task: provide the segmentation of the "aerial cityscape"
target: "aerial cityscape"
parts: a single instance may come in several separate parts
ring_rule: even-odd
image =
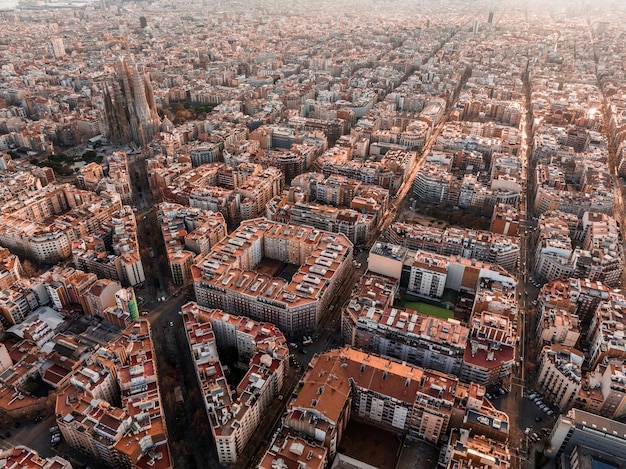
[[[622,226],[626,225],[626,2],[575,0],[316,0],[0,0],[0,469],[212,469],[626,469],[626,278]]]

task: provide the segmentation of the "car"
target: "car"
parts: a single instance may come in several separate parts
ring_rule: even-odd
[[[168,324],[170,327],[173,327],[174,324],[173,321],[169,321]]]
[[[552,416],[554,413],[554,411],[550,409],[547,412],[546,410],[546,414],[550,416]]]
[[[59,431],[59,427],[57,426],[53,426],[49,428],[49,432],[52,434],[55,433]]]
[[[536,398],[537,396],[538,398],[538,394],[535,392],[531,392],[528,396],[531,400]]]
[[[141,314],[143,316],[145,316],[149,314],[149,312],[147,311],[141,311],[140,315]]]

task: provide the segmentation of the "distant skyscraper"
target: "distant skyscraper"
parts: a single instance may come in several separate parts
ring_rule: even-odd
[[[488,20],[488,24],[492,24],[493,22],[493,20],[494,12],[489,12]]]
[[[147,75],[139,72],[136,65],[128,62],[125,58],[121,58],[116,67],[116,77],[106,85],[104,92],[105,122],[109,140],[114,143],[133,143],[143,146],[150,142],[157,132],[160,125],[160,119],[157,112],[156,105],[151,84]]]
[[[140,24],[141,28],[146,28],[147,24],[147,21],[145,17],[143,16],[141,16],[140,19]]]
[[[64,45],[63,38],[59,37],[51,38],[49,45],[50,53],[56,58],[60,58],[66,55],[66,53]]]

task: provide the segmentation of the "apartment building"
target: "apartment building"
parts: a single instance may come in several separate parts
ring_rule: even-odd
[[[546,401],[559,408],[562,413],[570,409],[573,405],[582,385],[582,366],[584,359],[583,353],[569,346],[553,344],[544,346],[540,353],[539,364],[536,381],[538,389]]]
[[[373,161],[368,161],[362,162],[354,160],[350,161],[344,161],[333,152],[331,157],[327,152],[318,159],[316,163],[321,169],[322,174],[326,177],[333,175],[340,175],[351,179],[355,179],[367,184],[376,184],[388,190],[394,196],[404,180],[406,170],[403,165],[394,166],[395,172],[392,168],[381,162]]]
[[[551,307],[563,308],[577,316],[582,324],[590,324],[595,316],[600,306],[610,300],[614,295],[608,287],[599,282],[590,281],[589,279],[581,279],[571,278],[568,280],[559,279],[551,281],[544,285],[538,297],[538,309],[540,310],[544,307],[553,308]]]
[[[283,421],[284,427],[294,430],[309,441],[322,445],[327,449],[329,458],[333,458],[337,451],[349,419],[361,421],[382,429],[422,439],[438,444],[445,440],[450,427],[451,419],[464,415],[471,409],[488,412],[495,411],[502,428],[508,429],[508,419],[506,415],[484,406],[484,388],[475,384],[465,385],[460,383],[456,377],[435,371],[422,369],[384,357],[345,347],[314,357],[288,405]]]
[[[352,244],[344,235],[331,233],[304,226],[297,226],[257,219],[242,222],[239,228],[215,246],[209,254],[201,258],[192,268],[196,297],[199,304],[238,313],[243,313],[254,319],[274,323],[288,335],[305,333],[315,327],[323,310],[329,306],[332,299],[352,265]],[[289,281],[274,275],[280,272],[275,267],[265,268],[267,264],[274,265],[270,260],[299,265],[298,269]]]
[[[518,210],[514,206],[504,203],[497,203],[494,208],[489,231],[494,234],[501,234],[507,236],[511,236],[516,237],[519,233],[520,225],[520,218]]]
[[[503,381],[510,373],[515,360],[515,353],[516,333],[513,326],[517,313],[516,293],[514,286],[508,283],[482,278],[478,284],[469,324],[470,332],[460,376],[461,380],[465,382],[475,382],[486,386]]]
[[[292,181],[294,178],[303,173],[311,166],[315,158],[319,153],[318,149],[314,146],[302,144],[292,144],[289,149],[276,149],[268,151],[265,156],[266,160],[270,165],[279,169],[284,175],[286,181]]]
[[[171,277],[175,284],[183,284],[191,280],[191,267],[197,255],[209,253],[210,249],[225,237],[227,233],[226,222],[222,214],[195,208],[186,207],[176,204],[164,202],[157,206],[157,216],[161,224],[161,230],[164,240]]]
[[[57,424],[67,443],[113,466],[136,469],[148,466],[155,468],[171,468],[172,464],[158,386],[149,325],[147,321],[140,320],[125,329],[121,337],[107,347],[99,349],[90,366],[74,373],[71,384],[57,395],[55,411]],[[105,399],[114,394],[123,403],[121,408],[115,407]],[[119,390],[111,381],[109,374],[116,377]]]
[[[417,251],[415,258],[411,260],[408,266],[410,270],[407,287],[407,292],[419,296],[438,299],[442,297],[446,283],[449,259],[447,257],[421,251]]]
[[[515,350],[512,342],[513,338],[508,332],[510,325],[508,318],[498,314],[486,312],[472,315],[469,343],[465,350],[460,377],[463,382],[475,382],[487,386],[503,381],[511,372],[515,359]]]
[[[453,177],[449,170],[449,161],[430,161],[427,159],[420,169],[414,180],[412,189],[415,196],[422,201],[438,204],[447,203],[448,193]]]
[[[576,267],[581,271],[576,273],[576,277],[599,281],[609,286],[616,287],[619,283],[623,270],[624,255],[619,227],[615,219],[603,213],[594,213],[586,212],[581,219],[582,236],[583,238],[582,249],[586,251],[584,256],[580,256]]]
[[[449,228],[443,229],[417,224],[409,224],[397,222],[390,225],[383,234],[384,239],[393,244],[397,244],[415,250],[424,250],[448,256],[459,255],[466,258],[497,264],[510,271],[514,269],[519,261],[520,252],[518,238],[502,235],[498,235],[490,232],[460,228]]]
[[[97,360],[77,370],[70,379],[70,384],[75,387],[86,392],[94,398],[110,402],[114,401],[119,394],[120,389],[116,377],[116,370],[108,368]]]
[[[140,255],[137,237],[137,224],[132,208],[126,204],[122,209],[112,214],[111,218],[105,222],[97,233],[77,240],[72,243],[72,259],[75,267],[86,272],[92,272],[101,277],[119,281],[127,285],[137,285],[145,281],[145,274]]]
[[[50,457],[43,457],[39,455],[37,451],[22,445],[17,445],[4,450],[0,452],[0,465],[5,468],[38,469],[72,469],[73,467],[71,463],[65,459],[57,455]]]
[[[36,278],[31,278],[30,285],[31,290],[40,305],[46,305],[51,304],[53,308],[59,311],[71,305],[72,303],[80,305],[84,311],[88,308],[86,301],[86,294],[98,279],[96,275],[92,273],[88,273],[69,267],[65,268],[61,267],[55,267]]]
[[[577,344],[581,334],[581,325],[578,316],[566,308],[557,305],[553,305],[543,301],[538,308],[538,317],[535,338],[539,347],[549,343],[554,344],[558,344],[574,348]]]
[[[33,311],[37,308],[38,302],[35,295],[27,288],[19,284],[17,284],[0,291],[0,314],[8,324],[19,324]]]
[[[84,303],[86,307],[85,314],[92,316],[99,315],[107,308],[117,306],[116,293],[123,288],[119,282],[106,279],[99,279],[92,285],[86,293]]]
[[[620,455],[626,454],[626,425],[622,423],[578,409],[571,409],[568,413],[559,416],[549,436],[551,446],[545,450],[545,455],[552,459],[556,459],[559,464],[566,466],[576,448],[590,448],[602,458],[613,460]]]
[[[475,434],[471,434],[470,430],[463,428],[459,429],[454,429],[451,433],[448,441],[442,450],[439,462],[439,466],[448,469],[468,468],[479,467],[493,469],[508,469],[510,466],[510,460],[511,456],[507,445],[501,442],[495,441],[485,435]]]
[[[220,464],[233,464],[238,462],[241,453],[276,396],[280,393],[287,370],[289,353],[284,336],[275,326],[254,321],[244,317],[231,315],[220,310],[212,310],[188,302],[182,309],[188,341],[196,369],[197,377],[204,396],[205,404],[216,445]],[[227,346],[236,347],[240,360],[248,365],[247,373],[237,387],[236,393],[232,392],[225,380],[223,370],[216,350]]]
[[[463,356],[468,343],[469,329],[452,319],[445,320],[422,315],[414,311],[387,307],[366,306],[360,303],[356,295],[342,312],[342,334],[348,343],[356,348],[407,362],[413,365],[458,376],[463,363]]]
[[[197,167],[206,164],[220,161],[223,149],[223,142],[201,142],[189,151],[189,155],[193,167]]]
[[[298,434],[283,427],[275,435],[266,452],[258,464],[258,469],[273,469],[278,465],[284,464],[288,466],[299,467],[303,466],[312,469],[324,469],[327,465],[327,451],[325,447],[321,445],[307,440],[298,435]]]
[[[105,183],[105,187],[108,187],[119,195],[124,205],[131,205],[133,196],[132,186],[128,164],[128,158],[125,152],[117,151],[108,156],[106,160],[107,166],[108,179]]]
[[[534,271],[536,276],[543,279],[550,280],[557,278],[567,278],[571,277],[575,269],[575,256],[573,256],[574,250],[567,221],[563,217],[559,217],[555,214],[550,213],[546,216],[542,215],[538,223],[537,230],[537,236]]]
[[[0,218],[0,244],[18,255],[22,255],[38,261],[53,262],[70,257],[72,242],[87,235],[95,233],[112,214],[122,208],[119,195],[104,191],[99,194],[83,191],[66,184],[61,186],[49,185],[32,194],[26,200],[15,199],[4,203],[2,216]]]
[[[589,327],[587,338],[589,345],[589,359],[590,363],[594,368],[608,358],[626,358],[626,338],[624,333],[626,326],[620,305],[612,305],[609,303],[603,303],[597,310]]]
[[[467,291],[476,292],[479,287],[479,281],[499,283],[508,289],[515,286],[516,282],[501,266],[471,259],[467,259],[459,256],[450,255],[444,257],[447,264],[447,270],[444,287],[459,291]],[[414,251],[401,246],[389,243],[378,242],[371,248],[368,262],[368,266],[370,271],[401,280],[400,287],[408,288],[412,273],[414,261],[422,256],[435,256],[420,250]],[[441,268],[433,268],[432,276],[441,276]],[[427,264],[418,264],[419,269],[428,270]],[[436,257],[442,260],[442,255]],[[414,278],[418,278],[416,273]]]
[[[324,230],[345,235],[355,245],[365,244],[369,240],[370,234],[375,229],[376,218],[372,215],[363,213],[347,208],[340,208],[314,203],[296,202],[292,204],[286,202],[278,209],[271,219],[279,222],[310,226],[320,230]]]
[[[607,418],[620,420],[626,413],[626,359],[620,358],[607,358],[593,370],[587,374],[587,379],[584,383],[578,397],[578,406],[582,409]]]

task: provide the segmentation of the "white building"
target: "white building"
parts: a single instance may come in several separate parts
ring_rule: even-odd
[[[565,411],[572,407],[573,403],[581,388],[581,369],[584,359],[584,355],[579,351],[570,347],[553,344],[544,347],[541,354],[539,368],[536,381],[538,389],[546,401],[557,407],[562,411]]]

